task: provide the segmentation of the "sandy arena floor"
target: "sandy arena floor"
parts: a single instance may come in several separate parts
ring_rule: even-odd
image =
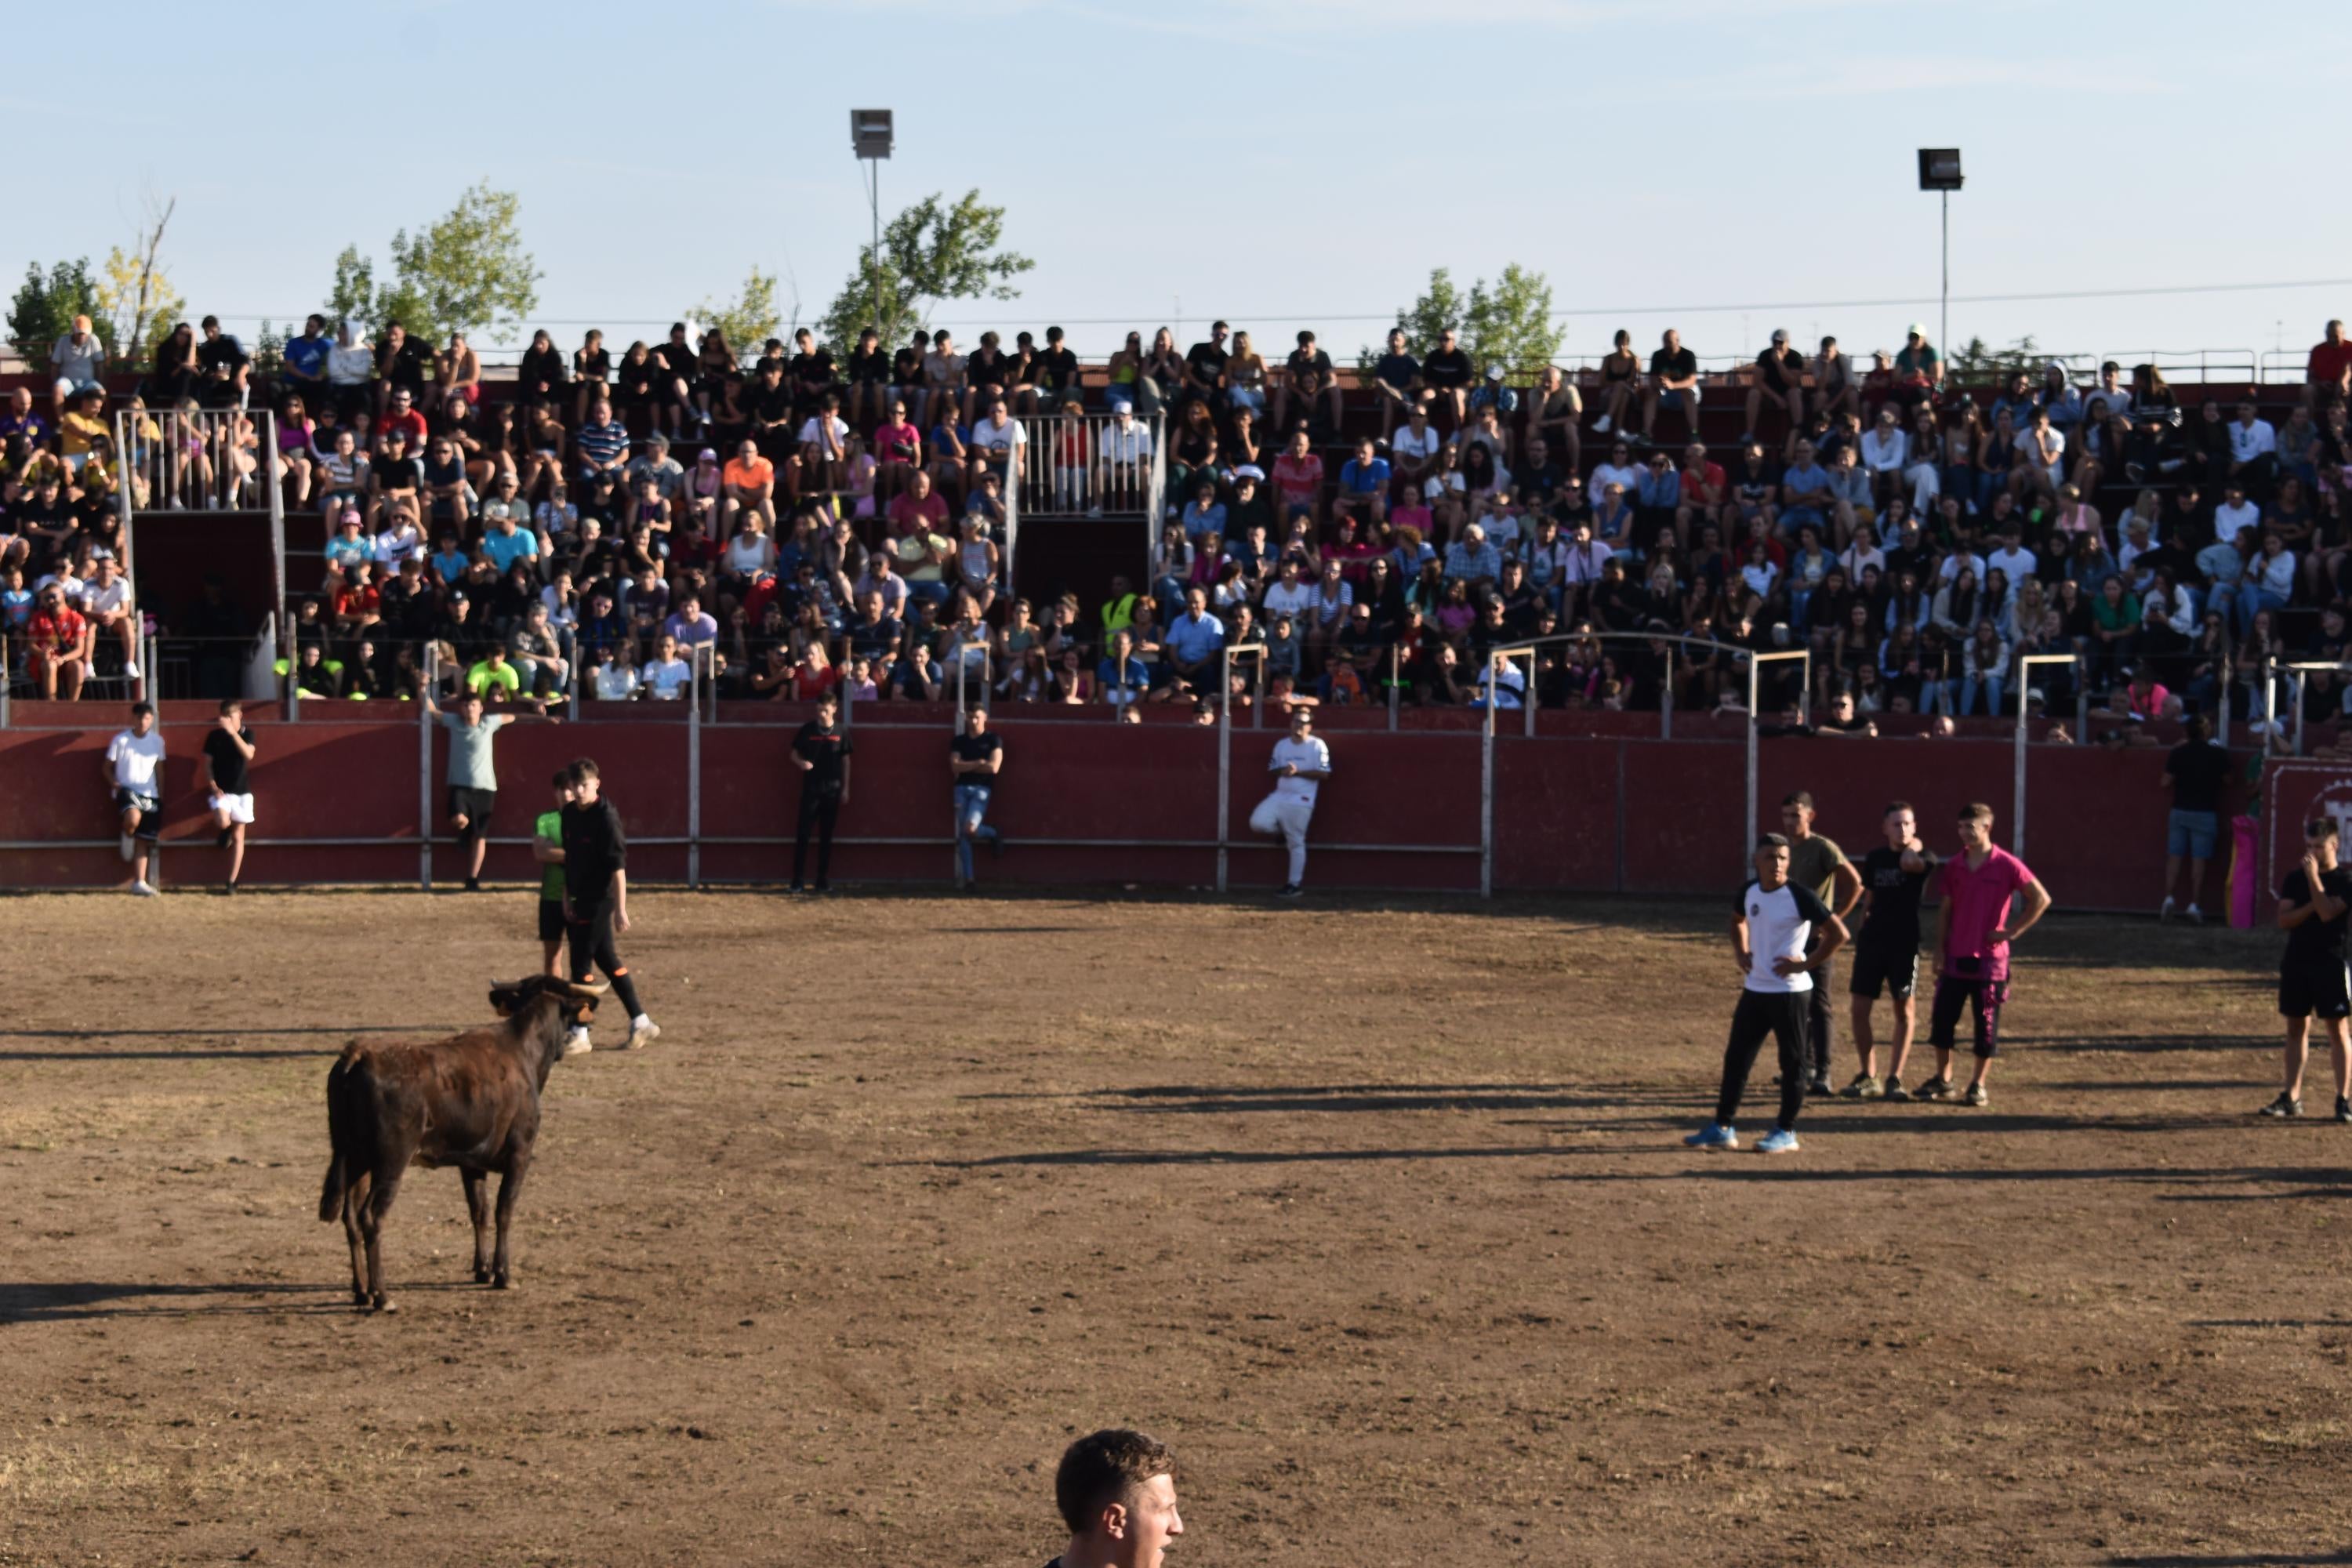
[[[654,1050],[561,1064],[517,1235],[518,1293],[477,1289],[457,1175],[414,1172],[386,1234],[397,1317],[352,1314],[340,1227],[317,1223],[326,1067],[354,1029],[436,1033],[486,1017],[484,982],[533,966],[528,893],[472,898],[375,893],[11,900],[12,1011],[0,1043],[0,1564],[1019,1564],[1053,1555],[1052,1463],[1071,1434],[1130,1422],[1169,1438],[1185,1460],[1183,1564],[1956,1563],[2236,1564],[2352,1562],[2345,1180],[2352,1128],[2256,1123],[2273,1079],[2274,938],[2057,918],[2029,939],[1990,1109],[1834,1104],[1809,1119],[1799,1156],[1693,1155],[1736,985],[1713,902],[1249,904],[641,893],[627,951],[667,1036]]]

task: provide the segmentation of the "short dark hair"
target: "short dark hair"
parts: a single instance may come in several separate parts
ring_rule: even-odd
[[[593,759],[583,757],[573,760],[563,772],[567,779],[575,787],[590,779],[600,778],[600,770]]]
[[[1769,848],[1788,849],[1790,846],[1788,837],[1778,833],[1766,833],[1757,842],[1756,848],[1759,852]]]
[[[1993,807],[1983,802],[1970,802],[1960,808],[1956,820],[1962,822],[1985,821],[1990,823],[1994,817]]]
[[[2311,818],[2306,824],[2305,831],[2307,837],[2314,836],[2328,838],[2337,837],[2339,834],[2339,824],[2332,817]]]
[[[1809,791],[1799,790],[1791,792],[1784,796],[1780,804],[1784,806],[1798,806],[1807,810],[1815,810],[1815,802]]]
[[[1078,1439],[1066,1447],[1057,1468],[1055,1485],[1056,1507],[1073,1535],[1084,1534],[1108,1505],[1124,1499],[1156,1476],[1176,1474],[1173,1453],[1159,1440],[1134,1429],[1109,1427]]]
[[[571,784],[570,767],[555,769],[551,780],[552,785],[559,788],[568,787]]]
[[[243,705],[241,699],[228,698],[221,700],[218,706],[218,713],[224,716],[241,711]]]
[[[1888,803],[1884,809],[1882,816],[1890,816],[1899,811],[1909,811],[1914,809],[1909,802],[1898,799]]]
[[[152,717],[157,711],[152,702],[142,700],[133,703],[131,710],[133,717],[147,716]]]

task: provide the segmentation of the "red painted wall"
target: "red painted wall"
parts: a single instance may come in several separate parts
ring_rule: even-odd
[[[1712,893],[1741,872],[1745,751],[1735,740],[1646,738],[1612,732],[1497,736],[1494,770],[1495,883],[1499,889]],[[1009,760],[991,814],[1015,847],[982,877],[1032,884],[1213,885],[1215,873],[1217,732],[1170,711],[1132,726],[1093,710],[1002,720]],[[446,745],[403,704],[289,724],[255,710],[258,806],[248,881],[415,881],[422,826],[433,837],[436,883],[463,874],[443,816]],[[1476,890],[1483,768],[1474,714],[1412,715],[1401,733],[1370,710],[1327,716],[1336,770],[1317,814],[1311,877],[1318,885]],[[501,782],[488,874],[503,880],[533,876],[527,839],[551,771],[580,754],[596,758],[635,844],[632,868],[642,880],[683,880],[688,870],[690,740],[684,710],[647,707],[609,722],[513,724],[497,742]],[[2162,752],[2035,747],[2031,754],[2029,860],[2065,907],[2140,909],[2155,902],[2163,847]],[[1775,825],[1780,795],[1801,787],[1816,795],[1824,828],[1857,855],[1873,844],[1880,808],[1894,797],[1912,801],[1935,843],[1967,800],[1990,800],[2009,843],[2012,748],[1998,740],[1770,741],[1760,745],[1759,832]],[[124,879],[100,759],[111,729],[81,728],[91,710],[22,705],[0,737],[0,886],[108,886]],[[856,722],[850,804],[842,816],[833,874],[842,879],[940,880],[951,873],[948,710],[894,707],[888,722]],[[788,876],[798,787],[787,752],[800,708],[759,704],[700,727],[702,879],[775,881]],[[213,880],[222,869],[196,780],[208,704],[167,704],[163,876],[174,883]],[[1280,731],[1234,728],[1228,868],[1233,887],[1271,888],[1284,873],[1280,846],[1248,833],[1248,814],[1266,791],[1265,759]],[[420,825],[419,742],[432,744],[430,817]]]

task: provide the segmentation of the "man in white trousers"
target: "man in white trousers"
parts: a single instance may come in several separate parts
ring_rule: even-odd
[[[1252,814],[1250,825],[1255,833],[1282,835],[1288,848],[1287,878],[1278,895],[1288,899],[1301,895],[1307,857],[1306,839],[1320,783],[1330,775],[1331,761],[1328,746],[1312,733],[1312,710],[1302,705],[1292,710],[1289,734],[1274,746],[1269,767],[1276,780],[1273,793],[1262,800]]]

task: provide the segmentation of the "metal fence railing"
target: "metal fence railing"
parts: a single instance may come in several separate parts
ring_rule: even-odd
[[[152,409],[126,406],[115,415],[115,439],[122,479],[120,490],[126,511],[265,510],[267,481],[274,454],[274,431],[264,432],[272,422],[257,413],[239,409],[209,410],[187,407]]]
[[[1124,515],[1140,513],[1156,517],[1160,510],[1158,496],[1164,494],[1163,422],[1160,416],[1066,414],[1025,416],[1027,461],[1018,481],[1015,505],[1028,517]]]

